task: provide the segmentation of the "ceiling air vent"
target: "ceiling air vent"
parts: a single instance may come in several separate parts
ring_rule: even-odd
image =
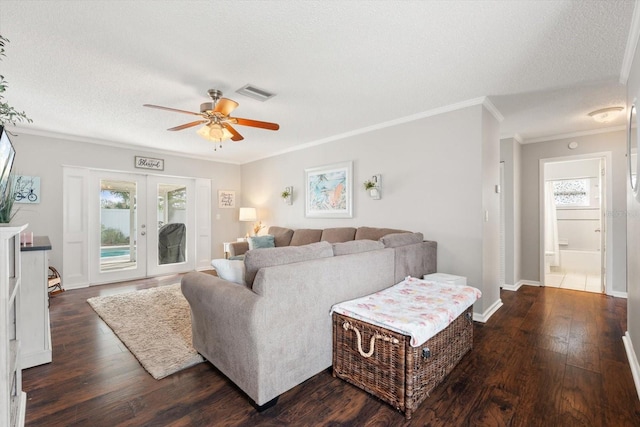
[[[266,91],[258,88],[250,84],[248,84],[235,91],[238,93],[246,96],[263,102],[275,96],[275,94]]]

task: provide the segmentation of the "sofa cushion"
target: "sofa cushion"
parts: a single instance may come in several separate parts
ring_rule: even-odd
[[[380,241],[376,241],[363,239],[361,240],[351,240],[353,241],[334,243],[333,246],[333,250],[334,256],[346,255],[355,253],[364,252],[375,250],[384,249],[384,244]]]
[[[380,240],[386,248],[393,248],[422,242],[424,238],[422,233],[394,233],[383,236]]]
[[[264,248],[270,248],[275,247],[274,235],[264,235],[262,236],[252,236],[247,239],[248,240],[249,250]]]
[[[312,243],[320,242],[321,236],[323,230],[319,229],[298,229],[294,231],[290,244],[290,246],[299,246],[306,245]]]
[[[256,275],[259,270],[264,267],[287,264],[320,258],[333,257],[333,249],[331,244],[327,242],[319,242],[302,246],[295,246],[268,248],[257,250],[250,250],[245,255],[245,279],[248,286],[252,286]]]
[[[366,239],[371,240],[378,240],[382,237],[388,234],[397,233],[408,233],[408,231],[395,229],[385,228],[359,227],[356,232],[355,239],[356,240]]]
[[[356,228],[350,227],[340,227],[336,228],[327,228],[322,231],[321,241],[327,241],[331,243],[347,242],[354,240]]]
[[[245,266],[243,261],[239,260],[215,259],[210,262],[217,274],[221,279],[240,284],[246,285],[245,278]]]
[[[293,235],[294,234],[294,230],[287,228],[275,226],[271,226],[268,230],[268,234],[273,235],[274,237],[276,247],[289,246]]]

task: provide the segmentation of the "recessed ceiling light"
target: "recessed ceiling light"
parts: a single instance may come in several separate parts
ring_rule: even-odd
[[[250,84],[248,84],[235,91],[238,93],[246,96],[263,102],[275,96],[274,94]]]
[[[597,110],[587,114],[592,117],[596,121],[600,123],[607,123],[611,121],[616,119],[624,108],[619,106],[615,106],[613,107],[609,107]]]

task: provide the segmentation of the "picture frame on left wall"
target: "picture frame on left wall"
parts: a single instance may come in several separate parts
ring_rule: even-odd
[[[15,203],[34,204],[40,203],[41,192],[40,191],[40,177],[36,176],[15,175],[13,185]]]
[[[218,190],[218,208],[235,208],[235,191],[227,190]]]

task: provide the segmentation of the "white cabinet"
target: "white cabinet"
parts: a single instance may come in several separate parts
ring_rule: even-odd
[[[20,323],[23,333],[21,341],[20,364],[22,369],[52,362],[52,352],[49,313],[48,284],[49,251],[51,247],[48,237],[35,236],[32,244],[21,246],[21,266],[22,264]]]
[[[463,285],[463,286],[467,285],[467,281],[466,277],[443,273],[431,273],[433,274],[424,275],[422,279],[429,280],[439,282],[443,282],[448,284],[457,285]]]
[[[22,390],[22,381],[20,361],[21,333],[20,317],[21,291],[21,273],[20,232],[25,229],[28,225],[18,226],[0,225],[0,426],[23,426],[26,406],[26,395]]]

